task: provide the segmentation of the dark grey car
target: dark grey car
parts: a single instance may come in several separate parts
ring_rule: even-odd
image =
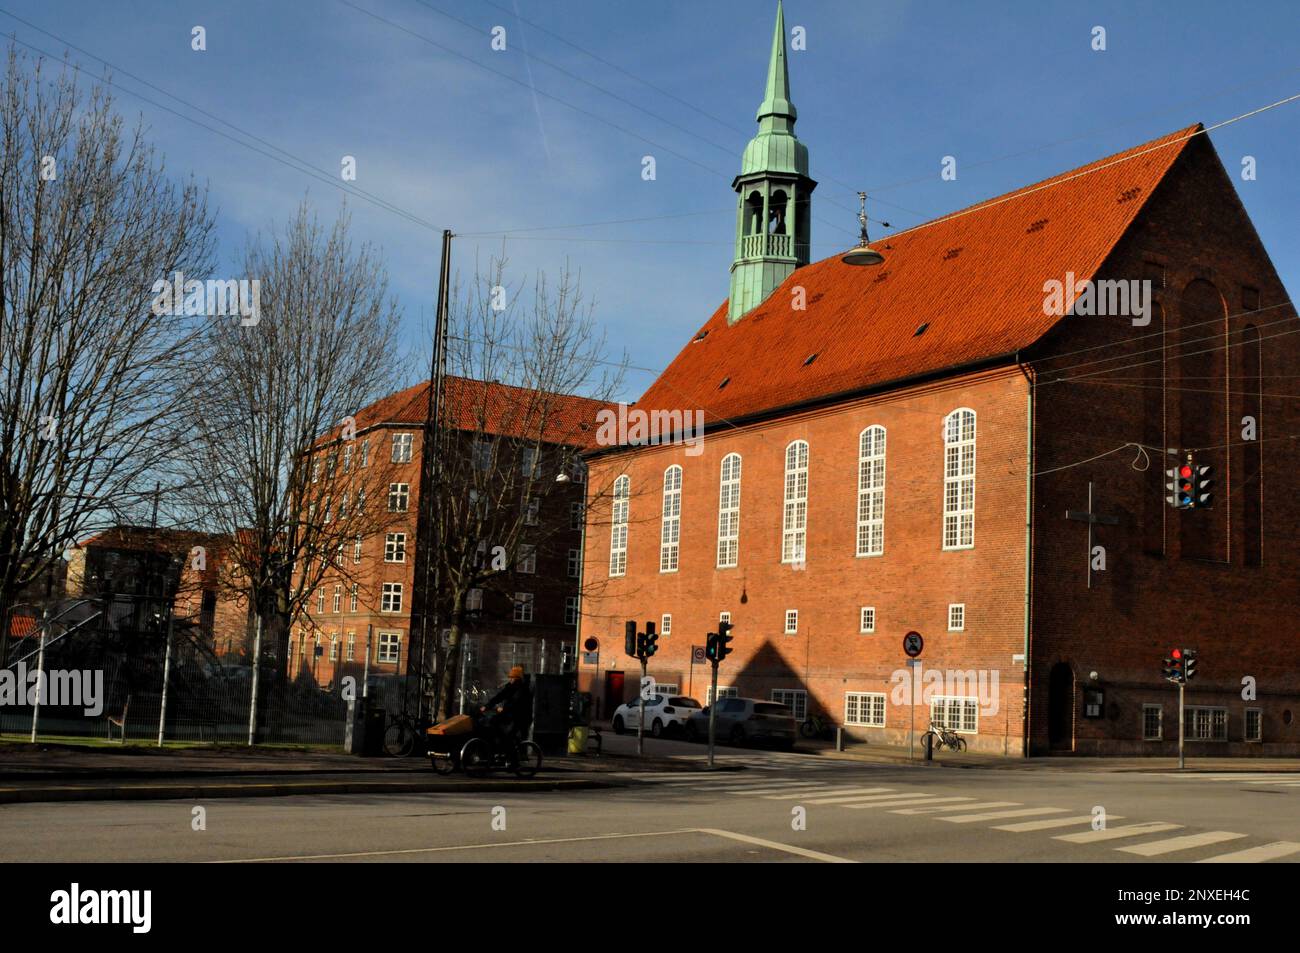
[[[793,747],[797,734],[797,726],[793,710],[787,705],[766,700],[746,698],[722,698],[717,701],[715,737],[718,744],[743,745],[748,743],[765,744],[789,750]],[[688,717],[685,731],[687,740],[707,741],[710,706]]]

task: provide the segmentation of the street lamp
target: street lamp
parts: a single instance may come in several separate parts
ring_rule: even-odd
[[[580,555],[579,572],[579,584],[577,596],[577,609],[575,615],[575,624],[573,660],[575,677],[574,688],[576,693],[578,686],[578,673],[580,669],[580,655],[581,649],[580,642],[583,574],[585,570],[585,542],[587,491],[587,481],[583,480],[583,487],[581,517],[582,517],[579,550]],[[565,484],[571,482],[571,476],[561,468],[554,481],[559,484]]]
[[[865,210],[866,192],[859,192],[860,204],[860,211],[858,216],[860,224],[860,240],[858,246],[843,256],[840,260],[845,264],[857,266],[876,266],[884,263],[884,256],[869,246],[867,226],[867,216]]]

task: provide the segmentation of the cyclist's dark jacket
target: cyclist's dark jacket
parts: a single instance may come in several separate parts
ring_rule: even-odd
[[[522,734],[526,732],[531,721],[532,709],[531,693],[525,678],[517,681],[508,681],[485,706],[490,710],[500,705],[503,709],[503,719]]]

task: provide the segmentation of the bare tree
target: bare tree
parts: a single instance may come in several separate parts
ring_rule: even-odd
[[[264,649],[274,656],[279,675],[287,673],[289,628],[303,614],[306,600],[326,574],[346,575],[352,541],[379,528],[387,484],[384,460],[356,433],[353,415],[389,389],[402,368],[394,353],[399,309],[388,293],[386,269],[370,246],[352,247],[346,210],[327,231],[318,223],[304,202],[282,233],[254,242],[246,254],[245,272],[260,279],[260,320],[253,326],[214,325],[203,354],[210,371],[190,395],[194,429],[187,456],[189,492],[204,525],[228,537],[228,565],[223,585],[248,602],[250,626],[261,618]]]
[[[176,394],[193,372],[192,342],[204,318],[156,308],[154,285],[179,273],[203,279],[210,266],[212,224],[203,191],[194,184],[172,185],[139,126],[127,132],[108,94],[98,85],[86,93],[66,63],[53,77],[45,63],[20,55],[11,43],[0,90],[0,625],[5,625],[17,592],[38,579],[73,540],[120,520],[152,492],[151,474],[175,450]],[[0,633],[0,666],[4,663],[8,639]]]
[[[464,293],[456,292],[448,319],[447,377],[433,447],[421,510],[427,521],[426,564],[417,563],[417,590],[435,594],[439,623],[450,631],[438,652],[440,716],[450,711],[472,590],[503,591],[521,562],[554,560],[556,539],[570,528],[568,506],[545,505],[553,497],[582,502],[585,488],[580,452],[593,445],[598,412],[621,387],[623,367],[605,362],[605,342],[594,321],[592,306],[583,300],[578,277],[565,268],[553,287],[543,273],[533,281],[530,304],[521,303],[521,291],[507,289],[505,258],[495,258]]]

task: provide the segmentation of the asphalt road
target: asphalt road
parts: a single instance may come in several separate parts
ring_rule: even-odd
[[[1300,862],[1300,775],[1112,773],[1038,767],[1018,770],[865,764],[797,754],[728,751],[719,760],[745,769],[708,774],[672,772],[614,775],[622,787],[568,792],[318,796],[181,801],[14,804],[0,807],[0,861],[362,861],[443,862],[562,861],[794,862],[1031,861],[1130,863],[1221,860],[1254,863]],[[205,830],[194,830],[195,808],[202,808]],[[674,746],[670,749],[701,757],[700,748]]]

